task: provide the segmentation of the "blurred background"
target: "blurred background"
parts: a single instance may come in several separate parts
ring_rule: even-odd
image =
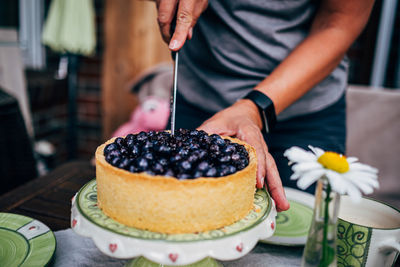
[[[129,119],[136,106],[142,102],[139,93],[146,79],[154,77],[148,74],[169,73],[169,68],[162,70],[160,63],[171,64],[171,58],[167,47],[162,41],[157,27],[155,4],[150,1],[104,0],[84,1],[69,1],[70,5],[48,0],[1,0],[0,5],[0,158],[1,194],[27,181],[44,174],[70,160],[91,160],[97,146],[110,137],[115,130]],[[393,142],[399,135],[400,42],[400,5],[397,0],[383,0],[376,2],[368,25],[349,51],[350,66],[349,79],[353,91],[349,94],[352,112],[349,119],[349,155],[357,156],[365,162],[378,167],[383,166],[383,174],[389,177],[382,190],[389,188],[386,196],[392,204],[398,205],[397,196],[400,188],[396,181],[400,151],[398,141]],[[371,126],[382,117],[389,129],[381,125]],[[361,110],[360,106],[371,108]],[[162,81],[153,86],[161,86]],[[161,91],[170,89],[164,86]],[[378,157],[381,162],[374,162]]]

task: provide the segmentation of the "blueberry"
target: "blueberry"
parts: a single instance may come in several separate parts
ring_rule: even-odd
[[[208,169],[206,173],[206,176],[209,177],[215,177],[217,173],[217,169],[215,167],[211,167],[213,168]]]
[[[240,162],[241,160],[241,164],[242,163],[246,166],[247,166],[249,162],[247,157],[241,157]]]
[[[172,169],[168,169],[164,174],[165,176],[169,176],[174,177],[175,175],[174,171]]]
[[[218,158],[219,162],[223,163],[227,163],[231,160],[231,156],[230,155],[226,155]]]
[[[115,157],[111,160],[110,164],[116,167],[120,164],[121,160],[121,158],[119,157]]]
[[[138,158],[137,161],[137,166],[143,171],[147,169],[149,164],[148,165],[148,161],[144,158]]]
[[[212,144],[210,147],[210,151],[213,152],[219,151],[219,146],[216,144]]]
[[[228,166],[229,170],[229,174],[232,174],[236,172],[237,170],[235,166],[231,165]]]
[[[190,170],[192,166],[190,162],[185,160],[185,161],[180,162],[179,166],[182,170],[187,171],[189,171]]]
[[[114,140],[114,144],[115,143],[119,146],[121,147],[124,146],[124,139],[122,137],[118,137]]]
[[[204,161],[203,161],[199,163],[197,167],[197,169],[204,172],[205,171],[209,168],[209,166],[208,162]]]
[[[128,149],[125,147],[121,147],[120,150],[121,154],[125,156],[128,156],[129,154]]]
[[[179,154],[177,154],[171,158],[170,161],[171,163],[178,162],[182,160],[182,156]]]
[[[139,170],[136,166],[132,165],[131,164],[128,168],[129,171],[135,173],[139,171]]]
[[[178,131],[180,134],[185,135],[187,134],[189,130],[180,128]]]
[[[225,140],[221,138],[219,138],[215,140],[215,144],[216,144],[221,147],[225,145]]]
[[[233,161],[239,161],[240,160],[240,156],[239,153],[235,153],[231,155],[232,162]]]
[[[149,170],[144,171],[148,174],[153,176],[157,174],[154,172],[155,171]]]
[[[135,139],[135,135],[133,134],[128,134],[125,138],[125,142],[129,140],[134,140]]]
[[[168,165],[168,160],[164,158],[161,158],[157,161],[164,167]]]
[[[148,152],[143,155],[143,157],[149,161],[150,161],[154,160],[154,156],[153,153]]]
[[[190,175],[189,175],[185,173],[181,173],[177,175],[177,178],[183,180],[190,178]]]
[[[114,157],[121,157],[121,152],[118,150],[113,150],[107,154],[111,156]]]
[[[126,139],[125,143],[126,145],[126,147],[130,148],[135,145],[136,141],[133,139]]]
[[[105,157],[105,160],[109,163],[111,163],[112,159],[115,157],[109,154],[108,153]]]
[[[225,176],[229,174],[229,167],[226,165],[224,164],[220,166],[219,175],[220,176]]]
[[[221,150],[225,153],[232,153],[236,151],[236,149],[234,145],[228,144],[230,145],[225,146],[223,150]]]
[[[201,146],[197,143],[190,143],[188,146],[191,151],[194,151],[199,149],[200,147]]]
[[[211,142],[211,137],[207,135],[205,135],[201,138],[201,142],[203,142],[205,144],[209,145]]]
[[[193,176],[195,178],[202,177],[204,175],[203,172],[199,171],[196,171]]]
[[[152,170],[157,174],[162,174],[164,173],[164,169],[162,165],[160,163],[156,163],[152,166]]]
[[[199,134],[200,133],[196,130],[193,130],[189,132],[189,135],[192,136],[198,136]]]
[[[118,145],[114,143],[113,143],[106,145],[104,149],[104,153],[107,154],[112,151],[115,150],[119,149]]]
[[[178,154],[184,158],[186,158],[189,154],[189,150],[183,147],[182,147],[178,149]]]
[[[136,137],[138,141],[143,141],[147,140],[147,136],[146,132],[142,131],[136,136],[138,137]]]
[[[127,158],[123,158],[125,159],[122,159],[120,163],[118,164],[118,168],[125,169],[127,169],[131,163],[131,160]]]
[[[143,145],[143,149],[148,150],[152,148],[153,148],[154,144],[152,143],[154,142],[148,141]]]
[[[161,145],[158,149],[158,153],[159,152],[163,154],[169,154],[171,152],[171,148],[169,146],[165,145]]]
[[[197,153],[199,159],[201,160],[205,158],[206,158],[207,154],[208,154],[206,150],[200,149],[202,150],[198,150]]]
[[[189,156],[187,160],[188,160],[188,162],[192,164],[196,162],[197,160],[198,162],[199,157],[195,154],[193,154]]]

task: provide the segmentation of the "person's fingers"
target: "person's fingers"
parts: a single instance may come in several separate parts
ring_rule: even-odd
[[[177,0],[159,0],[155,3],[157,4],[158,15],[157,19],[159,26],[163,39],[166,43],[169,43],[171,36],[170,30],[172,21],[176,12],[177,2]]]
[[[169,48],[173,51],[178,51],[182,47],[185,42],[189,32],[189,30],[192,26],[193,18],[193,14],[196,0],[180,0],[178,6],[175,31],[169,44]]]
[[[193,33],[193,28],[192,26],[189,30],[187,39],[190,40],[192,39]]]
[[[267,186],[272,198],[274,199],[276,203],[277,211],[284,211],[289,209],[290,205],[286,198],[286,197],[275,161],[270,153],[266,153],[266,166]]]
[[[202,130],[208,133],[209,134],[217,134],[221,135],[232,136],[236,134],[236,132],[232,129],[225,126],[224,123],[218,122],[217,123],[214,119],[210,119],[206,121],[196,129],[198,130]]]
[[[256,151],[257,159],[257,188],[262,188],[264,185],[264,181],[266,174],[266,158],[267,148],[264,141],[259,129],[256,125],[252,124],[247,125],[249,126],[244,126],[239,128],[238,134],[238,138],[248,143],[254,147]]]

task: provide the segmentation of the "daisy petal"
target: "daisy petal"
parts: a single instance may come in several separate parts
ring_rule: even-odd
[[[302,177],[298,180],[297,185],[300,189],[304,190],[308,188],[309,186],[315,182],[325,174],[325,171],[322,169],[316,169],[318,170],[313,170],[306,173],[302,175]]]
[[[284,152],[284,156],[288,158],[290,162],[298,162],[311,161],[315,161],[316,159],[315,155],[299,147],[290,147],[292,148],[288,149]]]
[[[347,161],[349,164],[354,163],[358,161],[358,158],[354,157],[347,157]]]
[[[375,168],[368,165],[357,162],[358,163],[354,163],[350,164],[350,169],[354,171],[362,171],[369,172],[377,174],[378,173],[378,169]]]
[[[352,202],[359,203],[361,199],[361,194],[360,190],[351,183],[348,183],[347,186],[347,190],[346,188],[347,193],[352,201]]]
[[[298,173],[293,173],[290,177],[291,180],[298,180],[296,179],[300,178],[300,174]]]
[[[321,169],[323,168],[322,165],[315,161],[311,162],[302,162],[297,164],[292,167],[292,170],[295,172],[304,172],[309,171],[315,169]]]
[[[326,176],[331,186],[334,191],[340,194],[344,194],[346,191],[346,187],[347,183],[337,172],[329,170],[326,171]]]
[[[308,146],[309,148],[316,156],[318,158],[325,153],[325,151],[317,147],[314,147],[310,145]]]

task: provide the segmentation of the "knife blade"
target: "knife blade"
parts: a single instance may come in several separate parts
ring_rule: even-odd
[[[174,135],[175,131],[175,125],[176,107],[176,103],[177,83],[178,68],[179,60],[179,52],[175,52],[174,72],[173,73],[173,91],[171,95],[171,134]]]

